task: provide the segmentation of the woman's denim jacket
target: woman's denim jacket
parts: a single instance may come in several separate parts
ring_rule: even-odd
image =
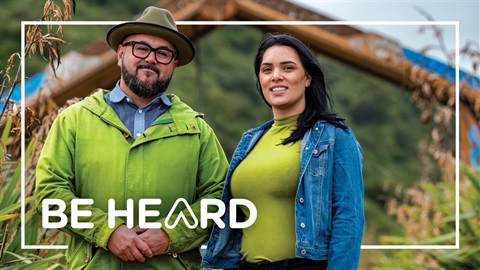
[[[364,219],[363,196],[364,192],[362,172],[363,160],[361,148],[351,130],[338,128],[324,121],[318,121],[304,136],[301,146],[301,167],[295,204],[296,240],[296,257],[317,260],[328,260],[328,269],[343,270],[357,269],[364,226]],[[271,126],[274,121],[271,120],[261,126],[250,130],[244,133],[234,153],[226,178],[222,199],[227,208],[222,220],[226,226],[222,229],[215,224],[203,258],[202,265],[207,268],[238,268],[241,260],[240,250],[242,233],[241,229],[233,229],[229,227],[230,212],[227,204],[231,198],[230,189],[230,182],[233,171],[253,147],[259,139]]]

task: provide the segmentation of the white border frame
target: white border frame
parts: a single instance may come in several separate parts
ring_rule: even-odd
[[[418,249],[424,250],[431,249],[460,249],[459,202],[459,158],[460,154],[459,149],[459,58],[459,21],[356,21],[176,21],[177,25],[249,25],[253,26],[258,25],[360,25],[451,25],[455,26],[455,85],[456,95],[455,112],[456,116],[455,131],[456,168],[455,179],[455,245],[362,245],[360,249],[369,250],[400,250],[409,249],[413,250]],[[26,245],[25,240],[25,152],[25,83],[25,67],[24,63],[25,55],[25,27],[31,25],[116,25],[125,21],[77,21],[48,22],[30,21],[22,21],[21,24],[21,121],[21,167],[22,171],[21,180],[21,249],[67,249],[67,245]]]

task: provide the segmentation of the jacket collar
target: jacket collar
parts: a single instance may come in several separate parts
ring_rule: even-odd
[[[119,82],[118,81],[116,85],[114,88],[110,93],[109,98],[111,102],[117,103],[123,101],[121,100],[125,100],[128,102],[133,103],[132,99],[124,93],[120,86]],[[165,92],[163,92],[160,96],[151,101],[147,106],[151,106],[155,104],[162,103],[168,106],[171,106],[172,104],[170,100],[167,96]]]
[[[154,121],[154,124],[174,123],[180,132],[185,127],[191,127],[196,124],[196,117],[203,117],[203,114],[195,111],[190,107],[179,99],[176,95],[170,93],[165,95],[165,98],[171,101],[172,106],[163,114]],[[121,121],[110,106],[104,101],[104,95],[110,91],[103,89],[98,89],[95,93],[90,96],[85,98],[82,104],[84,108],[101,117],[106,119],[120,126]]]

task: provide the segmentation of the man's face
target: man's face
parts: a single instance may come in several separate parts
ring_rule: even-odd
[[[137,96],[148,99],[156,97],[166,91],[178,62],[175,56],[170,63],[166,64],[160,63],[158,60],[165,62],[164,59],[160,59],[153,50],[147,55],[136,52],[137,57],[133,54],[134,46],[139,46],[132,43],[135,42],[142,44],[142,49],[148,49],[148,46],[154,49],[160,48],[172,51],[176,51],[175,47],[167,40],[155,36],[140,34],[127,36],[120,46],[117,53],[118,63],[122,71],[122,77],[121,86],[126,87]],[[156,53],[160,54],[161,52]]]

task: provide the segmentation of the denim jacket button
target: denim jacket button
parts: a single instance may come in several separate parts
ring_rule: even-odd
[[[313,152],[314,156],[315,155],[319,152],[318,151],[316,148]]]
[[[299,201],[299,202],[303,204],[304,202],[304,198],[300,198]]]
[[[302,249],[301,252],[302,255],[305,255],[306,254],[306,250],[304,249]]]
[[[305,226],[305,223],[302,222],[300,225],[301,228],[305,228],[306,224]]]

